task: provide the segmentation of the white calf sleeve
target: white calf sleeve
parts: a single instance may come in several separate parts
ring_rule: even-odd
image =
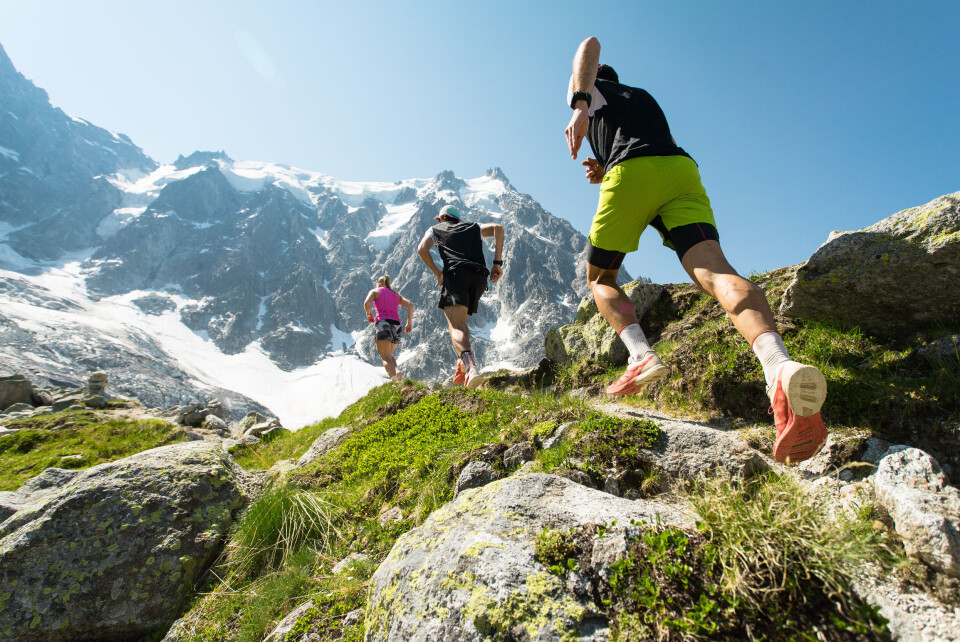
[[[767,331],[757,336],[753,341],[752,348],[761,363],[768,390],[772,386],[780,365],[790,360],[781,336],[777,331]]]
[[[620,337],[628,349],[631,360],[635,361],[640,359],[647,353],[653,351],[639,324],[634,323],[624,327],[620,332]]]

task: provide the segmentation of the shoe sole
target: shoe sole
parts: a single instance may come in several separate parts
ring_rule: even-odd
[[[827,384],[824,376],[816,367],[795,363],[789,363],[783,366],[784,370],[781,374],[781,385],[789,405],[795,415],[802,417],[810,417],[819,412],[827,394]]]
[[[808,424],[800,428],[796,428],[792,431],[783,433],[774,446],[774,459],[780,463],[799,463],[815,456],[823,447],[826,441],[828,433],[821,420],[818,425]]]
[[[657,365],[636,377],[628,386],[620,390],[611,392],[610,387],[606,389],[607,394],[613,396],[624,396],[638,393],[646,386],[660,381],[664,379],[668,376],[670,371],[668,366],[663,365]]]
[[[485,377],[479,374],[469,379],[466,383],[466,387],[471,390],[474,390],[481,384],[485,381]]]

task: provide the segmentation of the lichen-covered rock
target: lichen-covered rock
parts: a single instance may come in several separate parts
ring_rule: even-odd
[[[691,520],[677,510],[657,502],[629,501],[593,490],[557,476],[534,473],[506,478],[460,494],[458,498],[432,513],[424,523],[401,537],[373,576],[366,610],[367,640],[404,641],[522,639],[545,641],[576,639],[604,640],[605,621],[586,596],[578,594],[535,559],[535,539],[545,528],[565,529],[592,524],[641,522],[692,527]]]
[[[208,416],[215,416],[221,419],[226,420],[229,416],[229,411],[220,404],[219,400],[212,400],[205,404],[195,402],[179,408],[179,412],[176,416],[176,421],[182,425],[194,427],[200,427]]]
[[[53,412],[60,412],[78,406],[83,409],[83,397],[80,395],[72,395],[64,397],[58,399],[53,402],[52,407]]]
[[[244,435],[248,429],[257,424],[268,421],[268,418],[255,411],[250,411],[233,429],[233,434],[238,437],[240,437]]]
[[[75,477],[80,471],[57,468],[48,468],[39,475],[28,480],[22,484],[20,488],[15,491],[6,491],[0,492],[0,524],[15,513],[59,492],[60,487],[64,485]]]
[[[264,439],[267,435],[276,433],[279,431],[285,430],[277,419],[273,419],[268,421],[259,423],[252,426],[244,432],[244,436],[250,436],[257,437]]]
[[[949,485],[946,477],[935,460],[922,450],[894,445],[881,460],[876,473],[872,478],[878,502],[885,507],[894,521],[896,531],[901,537],[907,553],[918,558],[936,570],[960,578],[960,490]]]
[[[281,621],[264,640],[264,642],[285,642],[289,635],[296,625],[297,620],[314,606],[312,601],[308,600],[286,615]]]
[[[349,427],[335,427],[326,431],[322,434],[312,443],[310,447],[297,461],[297,466],[304,466],[314,461],[327,452],[339,445],[346,437],[350,431]]]
[[[240,485],[244,474],[221,448],[205,442],[192,442],[158,448],[78,472],[55,493],[38,498],[0,524],[0,638],[31,641],[86,639],[140,639],[170,623],[201,571],[217,557],[237,511],[246,500]]]
[[[107,402],[105,398],[101,395],[97,394],[98,395],[88,395],[84,397],[83,402],[86,407],[94,409],[102,409],[107,406]]]
[[[503,455],[503,462],[505,468],[511,469],[531,460],[535,457],[536,450],[532,442],[522,442],[514,445],[507,449]]]
[[[461,472],[454,487],[454,497],[456,497],[462,492],[468,489],[481,487],[491,482],[496,478],[496,473],[488,462],[481,461],[471,461]]]
[[[731,475],[747,477],[768,471],[770,467],[770,461],[758,451],[750,447],[734,434],[695,422],[675,419],[656,418],[661,433],[656,443],[649,449],[639,450],[638,458],[650,465],[665,479],[671,481],[695,480],[717,470],[722,470]],[[641,418],[653,418],[642,411],[637,411],[630,413]]]
[[[574,323],[569,325],[553,328],[548,332],[545,341],[545,353],[547,358],[559,363],[595,359],[617,364],[626,363],[629,353],[617,334],[601,316],[591,295],[581,300]],[[656,303],[663,291],[663,285],[633,281],[623,286],[624,291],[629,297],[636,309],[637,319],[642,318]]]
[[[222,436],[230,436],[230,430],[228,424],[221,418],[213,414],[209,414],[204,419],[202,426],[202,428],[212,431]]]
[[[847,232],[834,232],[798,271],[783,298],[781,313],[791,317],[834,321],[850,326],[859,326],[872,334],[897,337],[925,328],[954,323],[960,316],[960,288],[953,287],[960,277],[960,192],[943,196],[925,205],[902,211],[862,230]]]

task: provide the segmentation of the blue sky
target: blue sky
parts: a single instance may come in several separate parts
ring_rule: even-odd
[[[649,89],[664,109],[677,142],[697,160],[718,220],[722,244],[731,263],[746,275],[804,261],[836,229],[860,229],[893,213],[960,189],[960,38],[960,3],[955,0],[908,2],[633,1],[629,2],[320,2],[147,2],[0,0],[0,41],[19,70],[49,93],[54,105],[105,128],[126,133],[152,157],[164,163],[198,149],[226,150],[233,158],[285,163],[348,180],[375,181],[432,176],[445,169],[470,178],[499,165],[516,187],[586,233],[598,195],[566,152],[563,131],[571,113],[563,102],[574,50],[582,39],[593,34],[602,42],[601,59],[617,68],[623,82]],[[629,271],[663,283],[687,280],[675,257],[649,229],[625,264]]]

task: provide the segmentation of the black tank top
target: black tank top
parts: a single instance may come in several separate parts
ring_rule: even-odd
[[[607,171],[620,162],[640,156],[659,156],[690,155],[674,143],[665,115],[654,98],[645,90],[598,78],[595,83],[596,88],[606,101],[606,105],[596,110],[589,120],[587,138],[596,158]]]
[[[438,250],[444,265],[444,271],[460,268],[467,268],[473,271],[482,272],[486,271],[481,232],[479,224],[474,222],[469,223],[465,222],[454,223],[449,221],[440,223],[432,227]]]

